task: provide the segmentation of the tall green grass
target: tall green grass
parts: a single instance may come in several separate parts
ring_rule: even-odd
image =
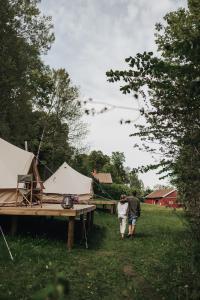
[[[76,227],[75,246],[71,252],[67,252],[66,243],[67,225],[64,219],[21,218],[18,234],[14,237],[6,236],[14,256],[14,263],[10,260],[1,237],[0,242],[0,299],[4,300],[19,299],[52,299],[56,300],[67,299],[139,299],[194,299],[191,293],[191,284],[195,275],[191,273],[192,244],[187,224],[184,219],[181,211],[174,212],[170,209],[143,204],[142,209],[142,215],[138,222],[135,240],[120,240],[118,218],[106,212],[95,211],[95,226],[89,237],[89,249],[85,249],[83,242],[80,246],[80,225],[77,221]],[[6,229],[7,220],[1,222]]]

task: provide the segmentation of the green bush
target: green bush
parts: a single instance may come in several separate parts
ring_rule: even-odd
[[[129,188],[127,185],[121,184],[115,184],[117,183],[109,184],[100,184],[96,182],[94,184],[94,194],[98,196],[99,196],[116,200],[120,199],[120,197],[122,194],[131,195],[133,189]]]

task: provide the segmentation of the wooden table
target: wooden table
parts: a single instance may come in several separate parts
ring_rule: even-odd
[[[110,209],[111,214],[115,214],[116,213],[117,201],[113,200],[90,200],[89,203],[93,205],[102,205],[103,209],[108,208]]]
[[[87,216],[87,221],[88,229],[89,231],[93,224],[94,211],[97,207],[94,205],[74,205],[73,209],[63,209],[60,204],[43,204],[41,208],[39,205],[30,207],[0,207],[0,215],[9,215],[13,216],[12,220],[11,229],[11,233],[13,234],[16,232],[17,228],[17,216],[60,216],[67,217],[69,218],[68,229],[67,247],[70,251],[72,249],[74,241],[74,229],[75,217],[80,216],[81,219],[84,219],[84,214],[88,215]]]

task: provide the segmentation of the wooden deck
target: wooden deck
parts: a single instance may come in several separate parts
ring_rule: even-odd
[[[96,206],[94,205],[74,205],[74,209],[63,209],[60,204],[48,204],[44,203],[41,208],[39,205],[30,207],[0,207],[0,215],[15,215],[44,216],[67,216],[65,217],[74,216],[72,217],[78,216],[82,214],[90,212],[94,210],[95,210]]]
[[[68,233],[67,246],[69,250],[71,250],[74,242],[74,229],[75,217],[80,216],[81,219],[84,223],[84,216],[86,213],[87,217],[88,230],[93,224],[94,210],[96,209],[96,205],[74,205],[73,209],[63,209],[60,204],[43,204],[41,208],[39,205],[31,207],[0,207],[0,215],[8,215],[13,216],[11,230],[12,234],[16,233],[17,227],[17,216],[60,216],[67,217],[69,218],[68,227]]]
[[[117,201],[113,200],[90,200],[89,203],[93,205],[102,205],[103,209],[107,208],[110,209],[111,214],[115,214],[116,213]]]

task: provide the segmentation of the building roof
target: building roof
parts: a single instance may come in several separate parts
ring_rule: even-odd
[[[173,192],[177,190],[173,188],[169,188],[167,189],[161,189],[154,191],[146,196],[145,198],[163,198],[167,196]]]
[[[0,138],[0,189],[12,189],[17,187],[17,176],[20,175],[24,175],[28,174],[30,167],[34,157],[34,154],[30,152],[24,150],[11,144],[4,140]]]
[[[44,183],[45,190],[44,191],[45,194],[76,194],[78,195],[91,194],[92,190],[92,179],[83,175],[72,168],[65,162],[64,162],[51,177],[47,179]]]
[[[100,182],[98,183],[107,184],[111,184],[113,183],[112,178],[110,173],[97,173],[93,172],[92,175]]]

